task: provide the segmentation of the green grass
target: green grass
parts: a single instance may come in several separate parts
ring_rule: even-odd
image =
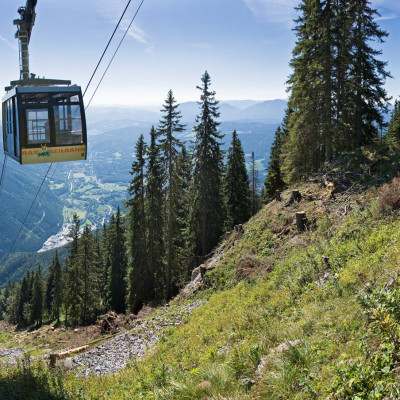
[[[89,185],[85,185],[85,186],[75,190],[76,193],[84,193],[91,190],[94,186],[95,185],[90,184]]]
[[[64,221],[67,222],[72,222],[74,213],[75,214],[77,214],[79,219],[83,220],[85,217],[86,213],[85,211],[81,209],[75,208],[64,207],[63,212]]]
[[[220,399],[364,399],[381,398],[396,391],[395,371],[400,362],[389,343],[397,343],[400,330],[400,312],[396,308],[400,300],[400,292],[395,284],[392,289],[383,289],[390,276],[396,282],[400,255],[400,219],[397,213],[380,214],[377,210],[378,191],[372,189],[366,194],[339,197],[327,207],[319,206],[316,200],[304,200],[300,205],[312,222],[308,231],[298,235],[290,221],[299,206],[283,207],[283,203],[272,202],[247,224],[242,238],[234,232],[227,236],[221,247],[224,251],[215,269],[207,273],[204,289],[191,297],[204,300],[204,304],[192,313],[185,323],[168,329],[165,335],[143,360],[132,361],[128,368],[115,376],[83,379],[55,371],[55,378],[40,366],[31,373],[40,380],[44,376],[44,389],[56,378],[54,386],[67,399]],[[0,386],[18,384],[24,371],[3,371]],[[313,197],[324,196],[324,191],[315,185],[300,186],[301,192],[312,191]],[[239,270],[250,259],[255,270],[244,279]],[[377,378],[380,370],[384,371],[387,385]],[[297,343],[282,351],[282,344],[289,341]],[[169,308],[173,312],[181,303],[176,299]],[[256,374],[262,359],[265,368]]]

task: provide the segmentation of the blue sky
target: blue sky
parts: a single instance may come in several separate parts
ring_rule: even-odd
[[[290,72],[288,65],[295,39],[292,30],[296,0],[145,0],[132,28],[94,99],[93,104],[146,106],[150,104],[160,106],[164,101],[168,90],[172,89],[178,102],[198,100],[199,94],[195,87],[200,84],[200,77],[207,68],[212,80],[212,86],[220,100],[244,99],[263,100],[287,97],[285,82]],[[36,22],[32,35],[30,49],[30,71],[47,78],[69,79],[85,87],[104,48],[128,0],[38,0]],[[381,12],[380,26],[391,34],[382,48],[384,60],[389,62],[388,69],[394,77],[386,85],[387,90],[395,99],[400,93],[400,0],[373,0],[373,5]],[[4,87],[19,76],[17,41],[14,37],[15,29],[11,21],[18,17],[17,8],[25,4],[25,0],[2,0],[0,4],[0,85]],[[133,0],[121,27],[126,27],[139,4],[140,0]],[[123,33],[121,28],[111,49],[114,49]]]

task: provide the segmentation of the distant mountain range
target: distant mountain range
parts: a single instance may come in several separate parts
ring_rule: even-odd
[[[221,101],[219,105],[220,115],[220,121],[261,122],[269,124],[280,123],[283,118],[287,102],[284,100],[275,100],[260,101],[246,100]],[[159,111],[131,107],[103,106],[90,106],[87,111],[87,117],[89,130],[93,131],[91,124],[97,125],[102,122],[118,121],[119,124],[128,124],[132,121],[139,123],[150,123],[157,125],[162,113]],[[194,123],[195,119],[199,112],[199,105],[195,102],[185,102],[180,104],[179,110],[182,112],[182,122],[187,123]]]
[[[40,263],[45,271],[55,252],[37,253],[49,237],[61,231],[71,213],[84,208],[87,212],[84,220],[94,225],[102,224],[105,212],[111,215],[127,196],[126,188],[131,178],[130,171],[136,141],[142,133],[148,142],[150,127],[158,125],[162,113],[153,109],[90,106],[87,111],[88,139],[88,160],[84,162],[58,163],[54,165],[35,204],[29,217],[22,225],[31,204],[47,170],[48,164],[41,165],[21,166],[12,160],[8,161],[4,184],[0,199],[1,212],[0,217],[0,288],[9,279],[19,279],[26,269],[34,268]],[[255,157],[262,182],[276,128],[283,118],[286,102],[282,100],[262,101],[243,100],[233,101],[220,102],[220,132],[226,136],[221,140],[224,150],[229,147],[233,130],[237,131],[246,154],[246,160],[249,164],[251,152],[255,152]],[[182,120],[187,125],[185,131],[180,134],[180,139],[189,145],[194,138],[192,129],[199,109],[197,102],[188,102],[180,105]],[[95,194],[87,194],[93,184]],[[13,244],[20,230],[18,240]]]

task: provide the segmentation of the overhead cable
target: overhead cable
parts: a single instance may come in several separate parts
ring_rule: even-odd
[[[144,0],[142,0],[136,11],[121,40],[106,68],[100,80],[85,109],[86,110],[89,106],[99,87],[102,82],[118,51],[127,34],[137,15],[141,7],[144,2]]]

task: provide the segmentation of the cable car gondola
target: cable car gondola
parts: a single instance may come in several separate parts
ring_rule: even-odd
[[[5,88],[7,92],[3,99],[2,106],[3,136],[4,153],[22,164],[30,164],[82,160],[86,160],[87,148],[87,136],[85,114],[80,86],[72,85],[70,81],[45,79],[36,78],[35,74],[29,74],[28,46],[31,32],[35,17],[35,7],[38,0],[27,0],[27,5],[18,9],[22,19],[15,20],[14,24],[18,25],[16,36],[19,40],[20,50],[20,80],[11,82],[10,86]]]

